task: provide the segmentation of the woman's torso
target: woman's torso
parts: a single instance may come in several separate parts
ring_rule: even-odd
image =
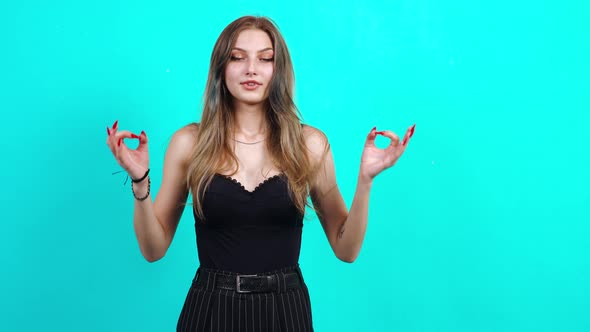
[[[276,168],[269,155],[263,141],[261,144],[249,145],[236,143],[234,151],[238,159],[239,167],[235,175],[225,170],[215,174],[202,199],[202,206],[205,220],[199,219],[194,208],[196,238],[199,260],[202,267],[248,274],[260,273],[298,264],[300,250],[303,218],[291,199],[286,175]]]
[[[195,227],[199,259],[202,267],[211,268],[247,274],[253,274],[277,269],[298,264],[300,250],[302,229],[302,217],[290,198],[286,178],[283,174],[278,174],[263,181],[252,191],[248,191],[237,181],[224,175],[216,174],[206,192],[202,201],[205,220],[199,220],[195,213]]]

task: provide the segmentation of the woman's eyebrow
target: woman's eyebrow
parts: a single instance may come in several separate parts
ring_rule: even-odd
[[[272,47],[268,47],[258,51],[257,53],[265,52],[266,51],[273,50],[273,48]],[[247,51],[241,48],[235,47],[231,49],[240,51],[244,52],[248,52]]]

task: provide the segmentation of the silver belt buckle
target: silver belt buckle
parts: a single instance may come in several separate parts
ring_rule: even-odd
[[[259,275],[239,275],[239,273],[236,277],[236,292],[241,293],[252,293],[252,291],[242,290],[241,291],[240,284],[240,278],[243,277],[256,277]]]

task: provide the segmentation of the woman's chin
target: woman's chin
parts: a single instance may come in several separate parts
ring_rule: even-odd
[[[253,106],[261,104],[266,100],[262,98],[235,98],[234,101],[235,103],[240,104],[244,104],[249,106]]]

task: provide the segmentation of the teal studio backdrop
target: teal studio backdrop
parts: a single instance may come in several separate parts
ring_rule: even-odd
[[[141,256],[133,228],[133,196],[121,170],[106,145],[106,127],[118,119],[120,129],[148,132],[153,198],[160,188],[164,154],[172,134],[183,125],[200,119],[200,108],[212,47],[223,27],[245,13],[273,17],[283,33],[292,54],[296,77],[296,101],[306,122],[321,129],[329,136],[336,163],[337,179],[348,207],[352,202],[364,139],[373,126],[400,134],[416,122],[415,134],[399,163],[376,178],[371,192],[368,229],[360,257],[351,265],[336,259],[314,214],[305,223],[300,263],[310,291],[316,331],[519,331],[590,331],[590,216],[588,127],[590,106],[589,8],[587,1],[311,1],[281,2],[212,1],[96,1],[19,1],[0,4],[0,107],[2,123],[0,281],[0,331],[173,331],[198,263],[192,213],[187,207],[171,246],[164,259],[150,264]],[[389,142],[380,136],[376,144],[384,148]]]

